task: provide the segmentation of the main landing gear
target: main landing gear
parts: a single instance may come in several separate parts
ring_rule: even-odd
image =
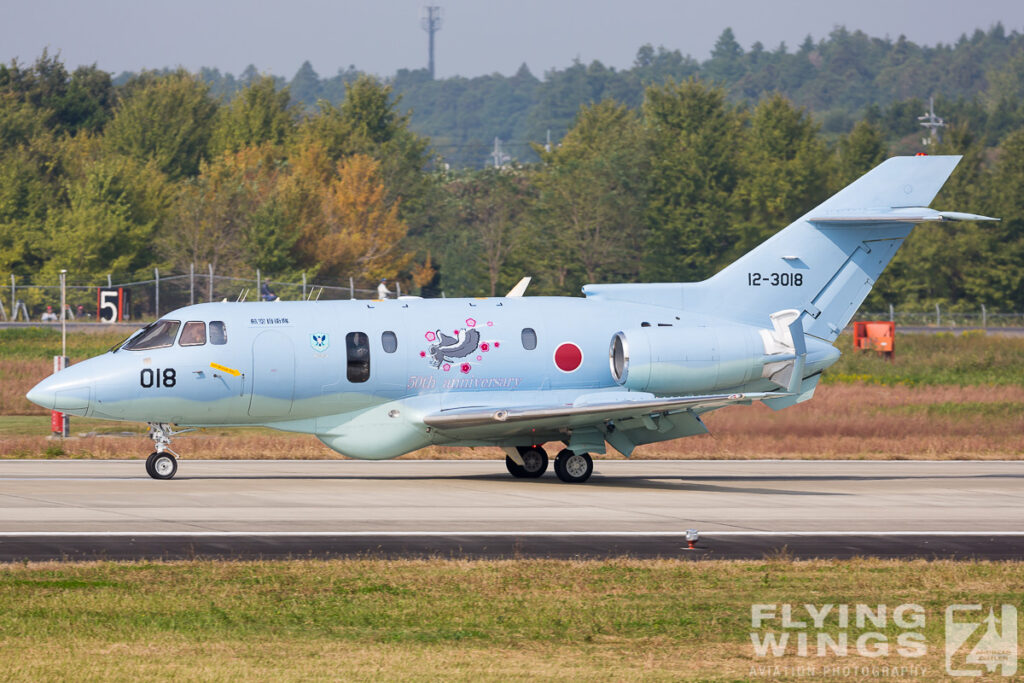
[[[589,479],[593,471],[593,460],[588,453],[575,453],[567,448],[559,452],[554,461],[554,469],[556,474],[561,481],[569,483],[583,483]],[[518,447],[518,452],[523,461],[523,465],[519,465],[511,457],[506,456],[506,466],[511,475],[518,478],[540,478],[548,468],[549,458],[541,446]]]
[[[530,447],[521,447],[517,448],[519,454],[523,461],[523,465],[517,464],[511,457],[507,456],[505,460],[508,471],[516,478],[538,478],[542,476],[547,469],[549,461],[546,453],[542,447],[538,446],[532,446]]]
[[[569,483],[583,483],[589,479],[593,471],[593,461],[589,453],[576,453],[568,449],[563,449],[556,457],[554,464],[555,473],[561,481]]]
[[[149,436],[154,441],[155,451],[149,455],[146,461],[146,471],[153,479],[168,480],[173,478],[177,470],[176,454],[169,447],[172,436],[194,430],[188,429],[174,431],[168,423],[148,423],[150,428]]]

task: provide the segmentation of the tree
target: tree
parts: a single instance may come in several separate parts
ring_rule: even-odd
[[[180,70],[166,76],[143,75],[127,87],[125,97],[105,131],[105,139],[113,151],[130,156],[143,162],[154,161],[159,169],[175,180],[198,174],[200,163],[206,156],[216,105],[209,95],[207,86],[194,76]]]
[[[745,137],[742,159],[744,169],[737,186],[735,198],[743,219],[740,236],[731,255],[738,256],[757,245],[823,200],[827,192],[828,170],[828,156],[818,133],[818,128],[806,111],[795,107],[779,93],[758,104],[751,118],[751,129]]]
[[[732,227],[731,200],[741,172],[739,152],[743,135],[740,116],[727,104],[722,90],[691,80],[682,83],[648,88],[643,107],[643,121],[651,157],[650,196],[646,211],[647,234],[641,276],[648,281],[690,281],[711,276],[735,243],[736,235]]]
[[[263,76],[254,81],[236,95],[228,106],[220,110],[212,137],[211,146],[213,153],[236,152],[246,147],[252,147],[264,144],[282,145],[288,141],[296,128],[294,113],[290,105],[290,96],[287,88],[278,90],[273,77]]]
[[[867,118],[856,123],[848,135],[842,136],[838,143],[836,153],[835,178],[831,184],[833,190],[837,190],[849,184],[880,163],[886,158],[888,150],[881,129]]]
[[[299,68],[289,85],[292,101],[297,104],[303,104],[307,106],[312,106],[320,99],[321,83],[319,77],[307,59]]]
[[[278,240],[279,225],[271,222],[277,216],[273,208],[266,208],[273,200],[277,188],[279,169],[271,150],[264,148],[247,148],[235,153],[226,153],[208,162],[201,162],[198,176],[180,181],[171,216],[161,242],[162,252],[178,269],[187,269],[190,264],[210,264],[219,272],[238,272],[243,268],[266,266],[276,269],[288,260],[286,255],[294,241]]]
[[[612,281],[636,278],[639,267],[643,205],[646,196],[642,131],[637,116],[622,104],[608,100],[582,109],[576,122],[557,149],[541,154],[544,164],[536,179],[539,195],[537,205],[538,225],[543,231],[537,238],[537,262],[544,264],[543,272],[555,274],[554,291],[566,292],[569,272],[582,270],[583,279],[574,274],[573,289],[586,282]]]
[[[410,262],[411,255],[401,249],[401,242],[407,231],[407,226],[398,218],[398,204],[388,202],[386,188],[379,176],[379,163],[367,156],[356,153],[339,164],[337,177],[325,189],[322,201],[323,221],[323,233],[316,242],[321,272],[338,277],[346,276],[374,280],[384,277],[393,278]]]
[[[45,226],[46,239],[41,250],[47,263],[42,268],[45,277],[54,278],[63,267],[74,273],[76,278],[96,279],[111,272],[130,277],[146,272],[157,263],[152,247],[156,229],[165,216],[169,200],[166,179],[152,163],[144,164],[126,156],[104,153],[101,142],[85,135],[62,142],[64,174],[59,203],[48,210]]]

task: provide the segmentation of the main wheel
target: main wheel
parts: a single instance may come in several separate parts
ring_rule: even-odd
[[[526,478],[527,475],[524,467],[519,465],[510,457],[506,456],[505,460],[506,468],[511,475],[516,478]]]
[[[526,448],[520,448],[519,452],[524,463],[522,467],[524,478],[538,478],[542,476],[547,469],[549,462],[548,456],[542,447],[537,446]]]
[[[177,469],[177,465],[176,460],[172,454],[166,453],[152,453],[147,460],[147,471],[153,479],[168,480],[174,477]]]
[[[593,470],[593,462],[591,456],[587,453],[575,453],[568,449],[562,449],[556,458],[554,466],[556,474],[561,481],[569,483],[583,483],[589,479]]]

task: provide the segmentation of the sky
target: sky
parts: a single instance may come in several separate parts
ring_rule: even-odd
[[[596,60],[619,69],[630,67],[639,46],[649,43],[705,60],[723,28],[731,27],[745,50],[758,40],[771,50],[784,40],[792,51],[809,34],[817,41],[839,25],[877,37],[906,37],[920,44],[952,43],[961,35],[1002,22],[1007,31],[1024,31],[1024,0],[660,0],[430,0],[443,8],[443,26],[436,36],[436,71],[439,78],[497,73],[512,75],[524,61],[538,78],[551,69],[568,67],[576,58],[586,63]],[[427,35],[419,25],[423,3],[407,0],[293,0],[278,2],[243,0],[34,0],[7,4],[0,27],[0,61],[30,63],[46,48],[70,67],[92,64],[112,73],[181,66],[193,72],[206,65],[238,75],[251,63],[261,72],[291,78],[306,59],[323,78],[349,67],[386,77],[403,68],[425,68],[427,61]]]

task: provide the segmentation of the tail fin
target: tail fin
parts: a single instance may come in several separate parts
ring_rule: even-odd
[[[807,334],[832,342],[845,327],[916,222],[936,220],[980,219],[985,217],[940,212],[925,208],[933,199],[959,162],[960,156],[923,156],[890,158],[705,282],[683,285],[682,300],[684,309],[712,313],[728,310],[730,316],[763,325],[770,313],[789,307],[805,312],[804,327]]]
[[[831,342],[844,329],[916,222],[954,220],[997,220],[981,216],[951,212],[941,212],[926,208],[946,181],[962,157],[956,156],[894,157],[887,160],[706,281],[694,283],[587,285],[583,290],[587,297],[656,304],[764,326],[772,313],[785,309],[797,309],[807,334]]]

